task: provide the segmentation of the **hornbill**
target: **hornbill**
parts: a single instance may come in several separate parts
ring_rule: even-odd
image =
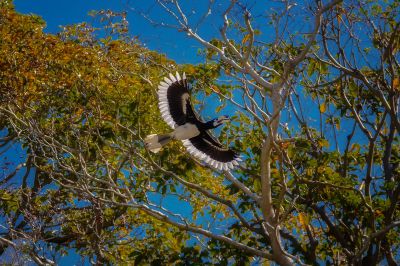
[[[226,170],[233,169],[241,160],[237,153],[230,149],[224,148],[222,144],[212,136],[209,130],[217,127],[230,120],[228,116],[221,116],[212,120],[204,123],[194,111],[191,103],[188,85],[185,73],[181,77],[177,71],[175,76],[170,73],[169,77],[165,77],[158,87],[159,108],[163,119],[174,130],[170,133],[164,134],[153,134],[146,137],[145,140],[146,147],[151,151],[157,153],[162,147],[173,139],[182,141],[189,153],[195,157],[220,170]]]

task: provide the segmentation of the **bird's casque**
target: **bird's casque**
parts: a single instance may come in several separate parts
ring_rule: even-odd
[[[191,155],[205,162],[215,168],[221,170],[227,170],[232,169],[239,164],[241,160],[237,153],[230,149],[224,148],[222,144],[212,136],[209,130],[217,127],[230,120],[228,116],[224,115],[207,122],[203,122],[194,111],[191,103],[187,80],[184,72],[182,78],[177,72],[176,75],[171,74],[162,81],[158,87],[159,108],[163,119],[174,131],[167,134],[154,134],[147,136],[145,140],[146,146],[150,151],[157,152],[166,144],[173,139],[181,140],[188,151]]]

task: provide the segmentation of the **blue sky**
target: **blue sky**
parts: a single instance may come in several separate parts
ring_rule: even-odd
[[[195,40],[191,39],[181,32],[167,27],[154,26],[139,13],[148,13],[150,18],[157,22],[174,22],[170,15],[155,5],[153,0],[121,0],[117,1],[105,0],[100,1],[92,0],[61,0],[57,1],[49,0],[14,0],[17,11],[26,14],[33,13],[41,16],[45,21],[47,25],[45,31],[49,33],[57,33],[62,25],[68,25],[85,21],[90,21],[92,18],[87,14],[92,10],[110,9],[114,11],[128,11],[128,17],[130,33],[134,36],[138,36],[140,41],[145,44],[148,48],[167,54],[169,58],[174,60],[178,63],[204,63],[203,57],[198,55],[198,51],[201,47]],[[215,1],[212,13],[199,25],[199,32],[201,36],[208,40],[217,35],[222,25],[222,13],[226,8],[227,1]],[[192,25],[197,25],[198,22],[208,10],[207,1],[182,1],[182,8],[187,14],[188,18]],[[261,17],[265,15],[265,10],[270,11],[276,3],[252,0],[242,1],[251,12],[253,17]],[[262,31],[267,39],[273,37],[273,31],[265,27],[267,23],[262,18],[260,24],[253,25],[258,28],[263,27]]]
[[[92,10],[110,9],[114,11],[119,11],[128,10],[128,18],[131,35],[138,36],[140,41],[145,44],[148,48],[161,52],[168,55],[168,57],[180,63],[198,63],[203,60],[195,55],[200,47],[195,41],[191,40],[183,34],[167,28],[153,26],[142,16],[137,13],[138,9],[126,5],[125,1],[101,1],[89,0],[85,1],[77,0],[65,1],[39,0],[35,1],[25,0],[14,0],[17,11],[26,14],[33,13],[41,16],[45,21],[47,25],[45,31],[49,33],[57,33],[62,25],[67,25],[92,20],[88,13]],[[156,8],[152,8],[151,1],[140,1],[145,4],[149,4],[149,7],[140,6],[139,8],[152,12],[153,18],[158,19],[165,15]]]

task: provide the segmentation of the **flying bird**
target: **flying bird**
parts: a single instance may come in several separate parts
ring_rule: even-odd
[[[176,76],[170,73],[169,77],[165,77],[158,87],[159,108],[163,119],[173,130],[171,133],[163,134],[153,134],[146,137],[145,142],[146,148],[155,153],[159,152],[161,148],[172,140],[181,140],[190,154],[217,169],[222,170],[227,170],[232,169],[239,164],[241,160],[237,153],[230,149],[224,148],[222,144],[212,136],[209,130],[217,127],[230,120],[228,116],[221,116],[212,120],[204,123],[195,112],[191,103],[190,98],[189,89],[185,73],[181,77],[177,71]]]

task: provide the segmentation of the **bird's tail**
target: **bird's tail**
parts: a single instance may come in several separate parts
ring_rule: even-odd
[[[163,146],[170,142],[172,139],[172,134],[170,133],[166,134],[158,134],[160,135],[154,134],[149,135],[145,138],[145,142],[146,148],[152,152],[156,153],[160,151],[162,147]]]

